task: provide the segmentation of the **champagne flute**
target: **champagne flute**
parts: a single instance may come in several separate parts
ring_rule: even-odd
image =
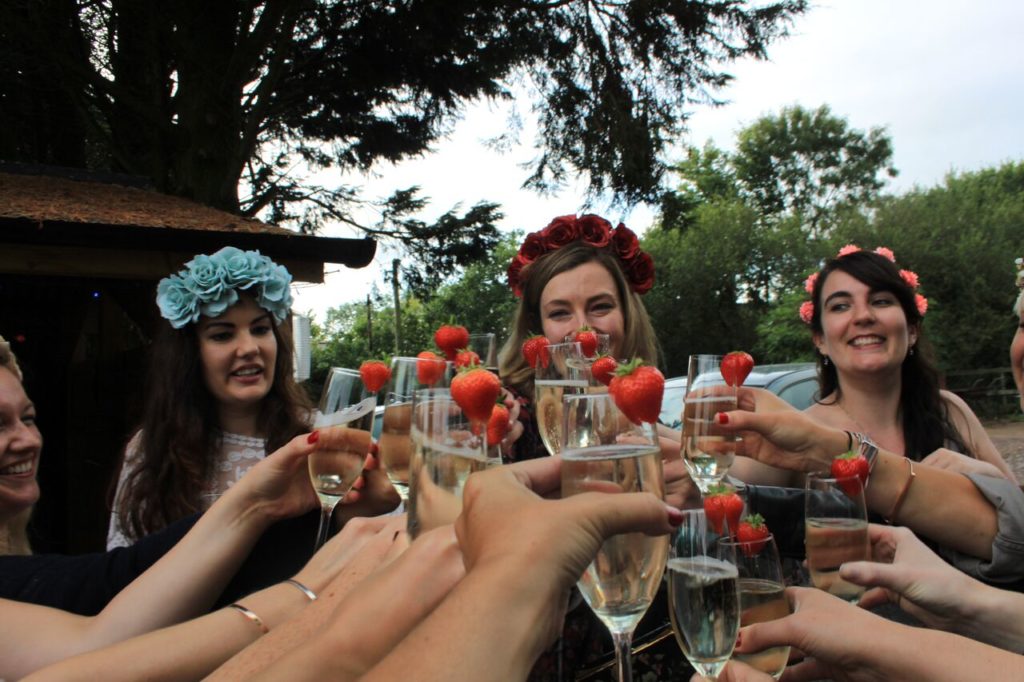
[[[413,446],[410,438],[413,394],[416,390],[428,387],[423,381],[430,381],[431,386],[442,388],[448,385],[450,377],[446,371],[448,365],[443,359],[433,360],[411,357],[393,357],[391,364],[391,373],[385,397],[381,431],[378,441],[378,456],[387,476],[405,503],[409,498],[409,469]]]
[[[737,387],[727,385],[720,372],[721,355],[690,355],[688,366],[688,378],[683,413],[682,449],[685,464],[691,477],[704,495],[709,488],[723,479],[734,459],[736,440],[734,435],[719,433],[715,427],[714,418],[717,413],[737,409]]]
[[[610,335],[603,333],[595,332],[598,342],[597,348],[594,356],[587,357],[588,363],[592,363],[597,356],[610,354]],[[576,332],[564,335],[563,342],[566,343],[573,342],[576,335]]]
[[[725,542],[729,537],[729,529],[724,527],[722,535],[717,535],[708,523],[703,510],[684,510],[682,523],[674,535],[667,567],[670,618],[677,641],[684,655],[700,674],[715,681],[732,654],[740,622],[740,602],[734,546]]]
[[[563,399],[564,395],[583,394],[594,383],[589,368],[589,363],[583,354],[579,342],[571,342],[547,346],[547,354],[540,353],[535,368],[534,388],[535,394],[535,417],[541,438],[550,455],[559,455],[561,448]]]
[[[770,533],[767,538],[750,541],[724,540],[723,544],[730,545],[734,554],[739,577],[740,627],[782,618],[790,614],[789,604],[784,595],[785,583],[777,546]],[[790,646],[776,646],[751,654],[734,653],[733,657],[777,679],[782,675],[788,661]]]
[[[308,468],[311,481],[321,505],[321,516],[314,550],[319,549],[328,538],[331,516],[338,503],[349,491],[362,471],[369,451],[377,395],[367,392],[357,371],[333,367],[328,373],[313,426],[321,432],[317,448],[308,458]]]
[[[664,497],[664,483],[660,451],[656,434],[651,424],[634,425],[622,415],[609,394],[564,395],[561,488],[563,497],[590,491],[598,491],[612,494],[630,492],[650,492],[660,499]],[[668,536],[649,536],[642,533],[627,533],[608,538],[577,582],[577,586],[585,601],[611,633],[615,646],[619,682],[628,682],[632,677],[630,646],[634,629],[649,607],[659,587],[668,551]]]
[[[862,484],[858,476],[835,479],[826,474],[812,473],[806,476],[805,513],[805,543],[808,569],[814,586],[850,602],[857,602],[865,588],[842,579],[839,575],[839,567],[846,562],[870,559],[870,546],[867,515]]]
[[[482,333],[480,334],[470,334],[469,339],[468,349],[476,353],[480,359],[481,365],[498,375],[497,353],[496,338],[494,333]]]
[[[410,482],[408,512],[408,532],[414,538],[423,530],[454,522],[461,510],[461,499],[465,483],[471,473],[487,469],[488,463],[485,432],[475,434],[469,419],[455,401],[448,389],[422,389],[414,392],[410,435],[414,447],[410,469]]]

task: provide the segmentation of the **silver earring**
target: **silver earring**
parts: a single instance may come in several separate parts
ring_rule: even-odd
[[[830,363],[829,357],[827,355],[823,355],[823,365],[827,367]]]
[[[911,346],[908,352],[908,355],[912,356],[915,354],[915,350],[913,346]]]

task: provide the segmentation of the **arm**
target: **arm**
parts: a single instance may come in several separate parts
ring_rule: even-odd
[[[345,555],[339,559],[346,563],[323,590],[317,591],[318,599],[307,607],[299,618],[294,618],[281,626],[273,629],[256,643],[239,652],[212,674],[209,680],[247,680],[320,633],[337,607],[362,580],[372,575],[406,547],[408,543],[405,534],[406,518],[404,514],[400,516],[358,519],[349,522],[332,540]],[[360,628],[367,623],[359,623]]]
[[[977,581],[945,562],[920,541],[909,529],[871,524],[870,531],[873,561],[853,562],[841,566],[842,577],[856,584],[880,588],[865,592],[860,606],[868,608],[887,601],[895,603],[930,627],[949,631],[1019,653],[1024,651],[1024,594],[1000,590]]]
[[[388,655],[363,678],[367,681],[400,679],[414,669],[418,680],[449,680],[456,669],[462,678],[485,681],[525,679],[538,655],[559,635],[568,591],[592,559],[605,538],[622,532],[645,532],[652,535],[664,534],[681,521],[681,513],[649,494],[585,493],[561,500],[547,500],[539,496],[559,491],[561,459],[553,456],[477,473],[471,475],[464,490],[463,511],[454,525],[468,573],[445,600]]]
[[[951,419],[968,446],[977,459],[995,466],[1005,477],[1019,485],[1018,481],[1007,463],[998,450],[975,414],[963,399],[951,392],[943,390],[940,395],[948,406]]]
[[[203,515],[191,530],[171,551],[127,587],[95,617],[87,618],[32,605],[4,603],[0,631],[0,677],[18,677],[70,656],[89,651],[183,620],[209,607],[265,528],[276,519],[295,514],[313,507],[314,497],[305,473],[305,458],[314,449],[305,436],[299,436],[256,466]]]
[[[807,588],[788,588],[786,592],[793,613],[784,618],[748,626],[741,630],[739,651],[754,652],[776,645],[791,645],[808,656],[801,662],[788,668],[782,679],[799,680],[826,679],[855,680],[933,680],[937,682],[992,679],[1013,679],[1024,673],[1024,658],[996,648],[947,633],[902,625],[881,618],[819,590]]]
[[[997,511],[966,476],[926,466],[915,465],[916,477],[910,486],[896,520],[918,533],[957,550],[986,560],[992,557],[992,543],[997,531]],[[739,410],[725,413],[718,427],[723,433],[742,433],[743,438],[740,453],[770,465],[801,472],[829,470],[833,457],[846,451],[848,439],[845,432],[822,424],[802,413],[790,409],[770,412]],[[908,481],[909,470],[904,458],[880,448],[865,496],[867,505],[872,510],[887,517]],[[756,403],[766,391],[746,388],[740,392]]]
[[[30,678],[36,682],[76,679],[137,680],[199,679],[209,674],[233,655],[251,644],[258,647],[264,640],[260,626],[235,609],[228,607],[202,617],[127,640],[103,649],[78,656],[46,668]],[[372,528],[384,526],[383,522],[353,523],[324,546],[294,578],[318,594],[323,593],[332,578],[348,565],[357,551],[373,536]],[[267,629],[274,632],[288,620],[310,608],[310,599],[293,585],[280,583],[245,597],[238,602],[257,615]]]

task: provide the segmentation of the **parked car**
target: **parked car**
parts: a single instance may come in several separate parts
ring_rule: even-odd
[[[803,410],[812,404],[818,389],[816,366],[813,362],[773,364],[755,366],[745,381],[744,385],[768,390],[774,393],[798,409]],[[687,383],[687,376],[667,378],[659,420],[673,429],[681,428],[681,416]]]

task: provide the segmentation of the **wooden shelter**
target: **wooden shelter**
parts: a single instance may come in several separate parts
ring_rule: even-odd
[[[323,282],[325,262],[363,268],[371,262],[377,246],[373,240],[312,237],[148,190],[131,178],[109,176],[101,179],[85,172],[0,167],[0,334],[10,341],[24,368],[26,389],[37,406],[45,442],[39,475],[43,494],[32,521],[32,542],[37,551],[81,552],[103,548],[111,479],[130,430],[137,421],[142,389],[146,348],[160,320],[155,302],[155,283],[198,253],[210,253],[226,245],[258,250],[288,268],[297,282]]]

